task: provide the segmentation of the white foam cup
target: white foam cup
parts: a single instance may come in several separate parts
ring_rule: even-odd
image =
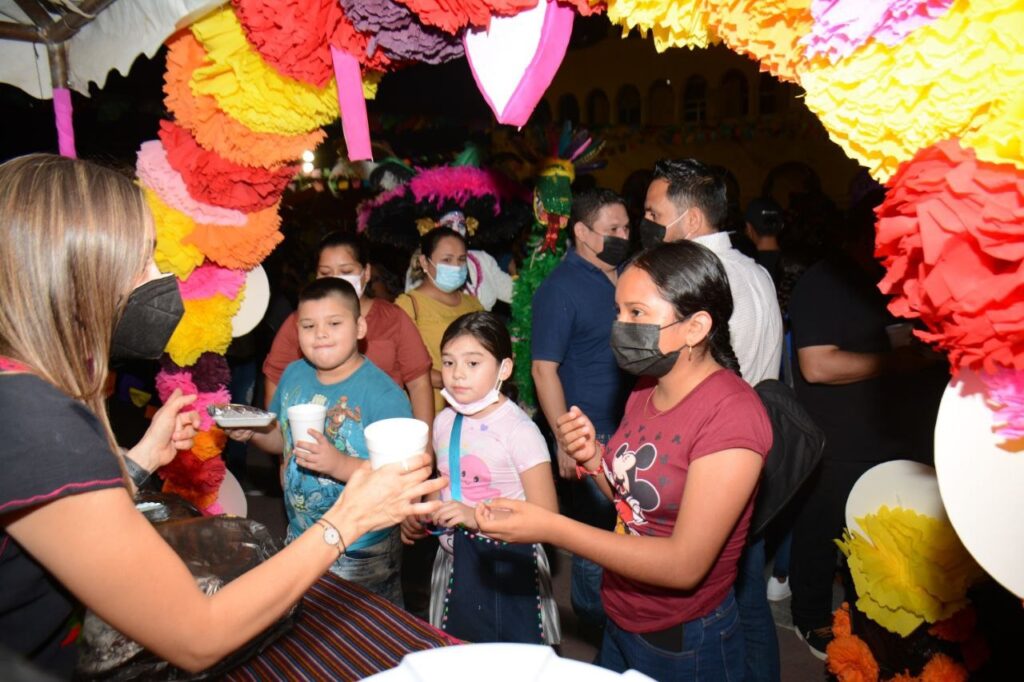
[[[401,462],[412,456],[425,452],[428,436],[428,425],[420,420],[408,418],[392,418],[374,422],[365,428],[364,435],[372,468],[377,469],[388,464]]]
[[[325,427],[327,407],[322,405],[308,403],[290,406],[287,410],[287,414],[293,447],[296,442],[313,442],[314,438],[307,433],[311,429],[323,434]]]

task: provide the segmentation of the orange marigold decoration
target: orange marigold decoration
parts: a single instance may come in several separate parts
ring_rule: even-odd
[[[217,456],[221,453],[226,443],[227,437],[223,430],[213,425],[209,431],[200,431],[195,436],[192,451],[199,460],[205,461]]]
[[[961,665],[948,656],[940,653],[933,656],[923,668],[920,678],[921,682],[966,682],[969,676],[967,670]]]
[[[855,635],[834,638],[827,646],[827,666],[830,672],[836,676],[840,682],[879,682],[879,667],[870,649],[865,642]]]
[[[832,631],[835,638],[852,636],[852,632],[849,602],[843,602],[838,610],[833,613]]]

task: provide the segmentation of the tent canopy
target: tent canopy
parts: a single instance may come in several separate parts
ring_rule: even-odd
[[[87,95],[90,81],[102,88],[112,68],[126,74],[139,54],[153,55],[174,31],[191,23],[201,15],[222,4],[225,0],[0,0],[0,82],[10,83],[38,99],[51,99],[53,87],[67,87]]]

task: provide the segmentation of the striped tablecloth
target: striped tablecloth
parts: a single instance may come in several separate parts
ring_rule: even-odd
[[[357,680],[397,666],[405,655],[412,652],[459,643],[432,626],[364,589],[329,573],[312,586],[303,599],[302,608],[295,626],[256,657],[228,674],[226,680]]]

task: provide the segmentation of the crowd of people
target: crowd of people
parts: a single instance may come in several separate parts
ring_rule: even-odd
[[[374,269],[366,242],[352,235],[328,234],[320,242],[313,278],[299,293],[297,310],[281,325],[263,365],[268,410],[283,416],[263,429],[226,429],[230,439],[281,457],[281,483],[288,521],[285,550],[208,598],[199,591],[182,563],[131,504],[135,485],[192,443],[198,425],[188,397],[176,393],[161,407],[140,444],[124,452],[105,414],[103,387],[114,338],[159,344],[161,332],[131,314],[142,290],[165,281],[153,267],[153,225],[141,194],[128,178],[86,162],[36,154],[0,165],[0,215],[7,238],[0,243],[0,417],[9,436],[0,451],[5,473],[0,489],[0,644],[61,675],[71,671],[75,649],[62,645],[74,609],[82,603],[133,639],[182,668],[202,670],[266,628],[328,570],[402,606],[402,545],[438,538],[432,570],[428,570],[430,623],[463,640],[558,644],[562,636],[545,545],[572,552],[572,606],[588,633],[601,636],[597,664],[613,670],[635,669],[659,680],[779,680],[779,652],[769,601],[791,591],[794,625],[813,652],[825,656],[845,498],[860,474],[881,460],[928,457],[926,441],[906,427],[929,402],[906,400],[914,374],[942,367],[937,357],[912,344],[894,348],[865,229],[871,195],[844,218],[819,196],[794,196],[786,210],[767,196],[749,203],[745,233],[726,231],[730,200],[722,173],[694,159],[662,160],[651,172],[640,221],[631,221],[626,199],[606,188],[587,189],[574,195],[566,256],[533,295],[531,358],[513,358],[511,337],[494,301],[510,297],[501,274],[488,275],[499,291],[483,303],[469,291],[497,266],[491,256],[474,259],[458,217],[425,232],[411,262],[407,290],[392,301],[373,293]],[[823,461],[790,506],[765,532],[749,532],[762,469],[773,444],[773,424],[755,386],[782,380],[827,435]],[[411,416],[431,426],[426,453],[371,472],[364,429],[377,420]],[[325,431],[290,432],[288,407],[318,403],[328,410]],[[532,417],[520,407],[512,379],[514,362],[529,362],[540,410]],[[764,580],[766,558],[775,554],[772,583]]]

